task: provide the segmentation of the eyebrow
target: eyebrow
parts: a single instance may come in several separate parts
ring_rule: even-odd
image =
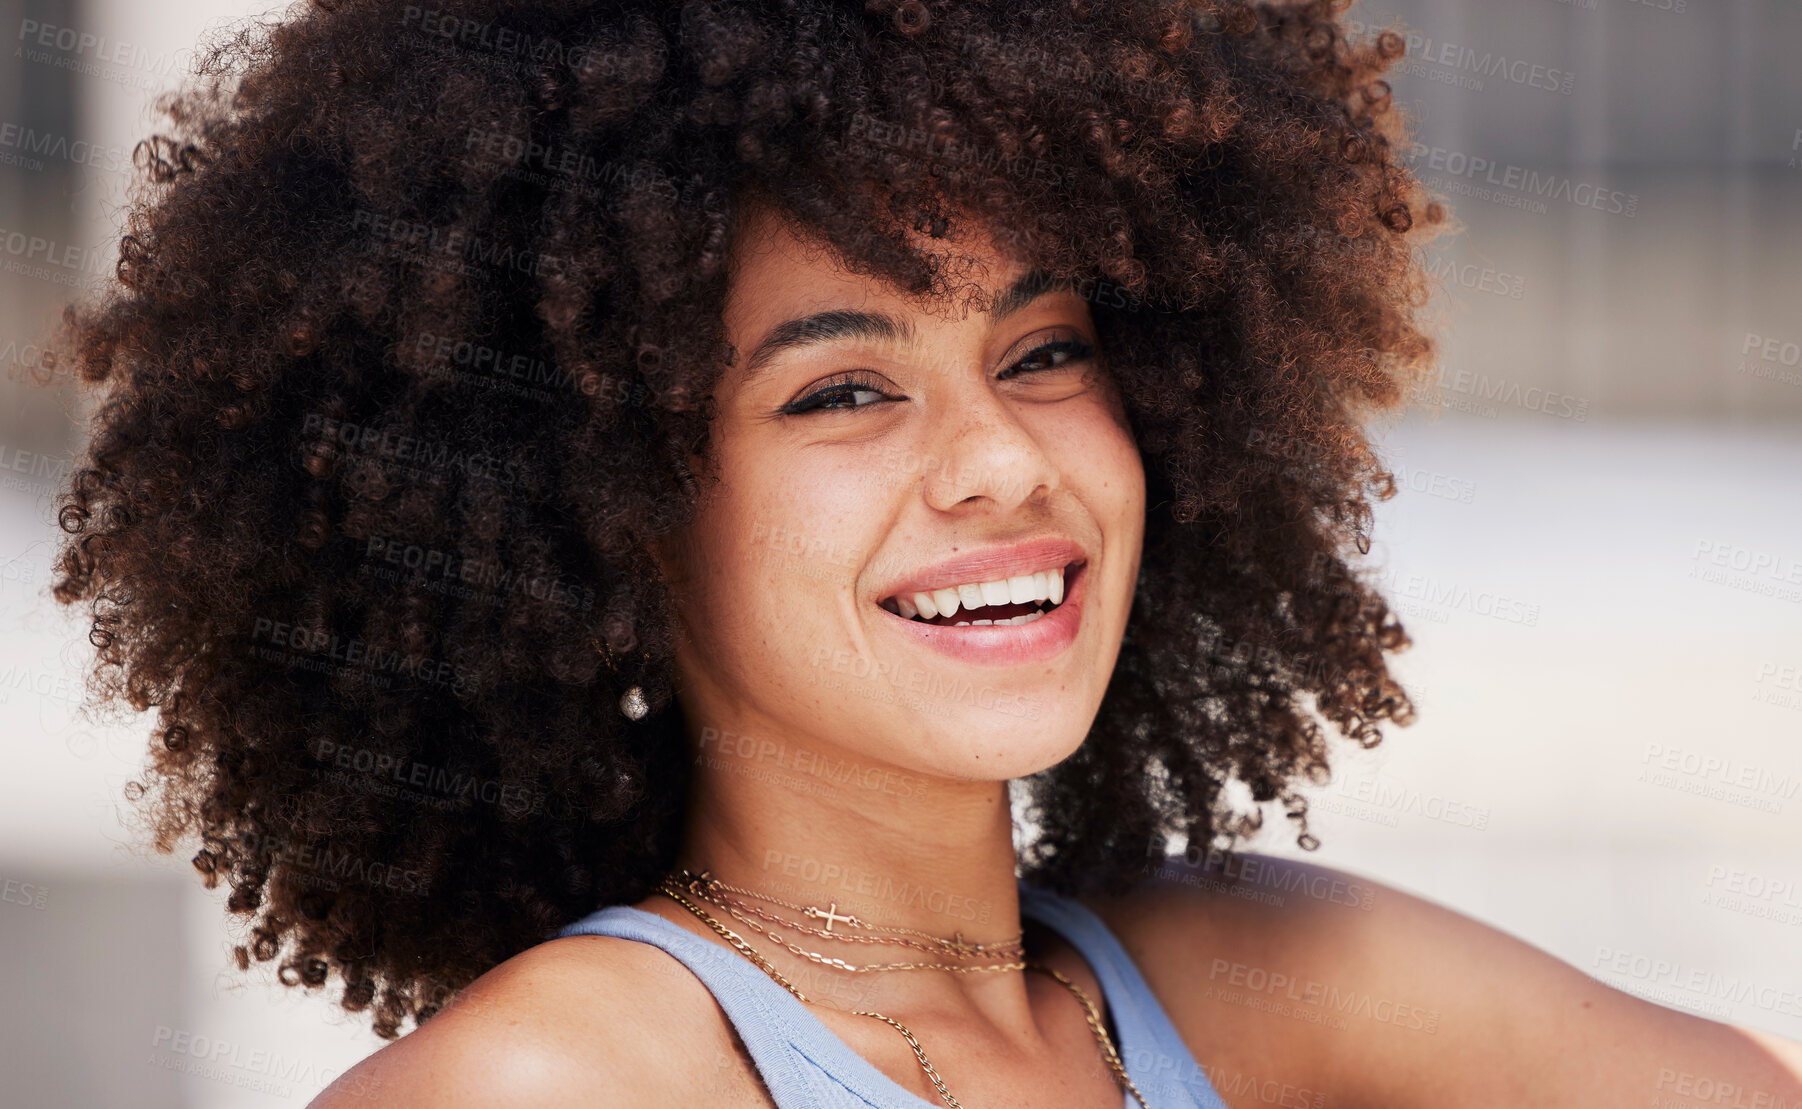
[[[887,314],[846,309],[834,309],[786,321],[773,328],[752,352],[745,371],[748,382],[780,354],[810,345],[849,339],[866,339],[910,344],[916,341],[916,332],[910,322]],[[988,313],[995,322],[1000,322],[1063,283],[1046,271],[1034,269],[1023,275],[998,296]]]

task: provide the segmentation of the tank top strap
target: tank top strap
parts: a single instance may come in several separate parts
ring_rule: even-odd
[[[686,966],[714,996],[745,1046],[778,1109],[847,1109],[853,1105],[879,1109],[934,1109],[934,1104],[912,1094],[848,1047],[784,988],[740,954],[701,937],[656,914],[625,905],[604,907],[556,931],[551,938],[585,934],[602,935],[641,941],[657,946]]]
[[[1077,901],[1022,883],[1019,888],[1021,914],[1054,929],[1081,954],[1102,987],[1119,1039],[1120,1053],[1128,1074],[1152,1107],[1192,1109],[1227,1109],[1203,1067],[1187,1045],[1123,945],[1099,917]]]

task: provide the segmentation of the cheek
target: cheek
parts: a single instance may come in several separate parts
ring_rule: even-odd
[[[779,459],[768,465],[741,465],[730,489],[723,489],[705,517],[707,556],[715,577],[706,587],[714,611],[728,610],[739,618],[727,623],[742,627],[748,619],[758,627],[815,627],[838,620],[841,607],[834,599],[851,591],[868,551],[868,527],[862,526],[878,505],[879,483],[867,469],[813,465],[798,469]]]
[[[1142,458],[1117,408],[1099,399],[1093,403],[1073,407],[1055,417],[1056,423],[1040,441],[1053,444],[1059,469],[1065,480],[1100,524],[1112,531],[1136,535],[1142,530],[1145,498],[1145,481]]]

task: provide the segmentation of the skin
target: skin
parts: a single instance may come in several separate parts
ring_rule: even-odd
[[[1065,287],[1007,316],[908,299],[877,280],[847,273],[823,250],[766,210],[738,238],[725,322],[734,349],[749,353],[778,323],[830,308],[882,312],[910,323],[915,342],[841,340],[785,351],[753,375],[741,355],[720,381],[708,491],[694,525],[656,551],[685,631],[676,666],[697,771],[680,864],[798,903],[831,904],[882,924],[997,941],[1020,931],[1007,781],[1061,761],[1084,740],[1116,659],[1138,572],[1145,506],[1144,471],[1117,398],[1095,359],[1025,356],[1048,341],[1078,337],[1100,353],[1086,301]],[[1263,858],[1255,866],[1146,879],[1132,894],[1088,902],[1120,939],[1229,1106],[1705,1106],[1696,1079],[1739,1086],[1746,1107],[1802,1101],[1802,1047],[1655,1006],[1609,988],[1508,935],[1366,879]],[[313,1102],[324,1109],[348,1105],[772,1105],[712,996],[682,965],[647,943],[580,935],[537,945],[485,974],[428,1024],[364,1060]],[[1121,1097],[1075,999],[1042,974],[851,973],[814,965],[710,908],[804,992],[821,1023],[892,1079],[935,1105],[939,1100],[898,1032],[851,1009],[894,1015],[913,1031],[965,1106],[1118,1107]],[[901,574],[971,548],[1046,534],[1072,538],[1089,553],[1087,602],[1075,641],[1051,661],[972,668],[898,635],[877,603]],[[1319,1015],[1322,988],[1389,1003],[1334,1022],[1301,1019],[1245,1004],[1251,972],[1287,975],[1290,1010]],[[967,676],[990,697],[882,697],[887,681],[858,677],[852,659],[880,662],[925,689]],[[1360,889],[1359,908],[1329,897],[1245,898],[1234,893],[1291,875],[1321,877]],[[1087,964],[1054,934],[1028,926],[1027,951],[1103,1001]],[[984,289],[997,293],[1025,271],[989,240],[956,245]],[[863,393],[838,392],[843,407],[791,415],[779,411],[850,369]],[[673,900],[657,894],[636,905],[727,949],[727,943]],[[839,948],[818,940],[801,946],[863,962],[926,957],[912,948]],[[932,891],[931,899],[882,896],[875,880]]]

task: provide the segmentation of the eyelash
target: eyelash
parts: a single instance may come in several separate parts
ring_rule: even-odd
[[[870,407],[875,404],[828,405],[821,403],[822,398],[852,395],[862,391],[876,393],[887,400],[899,399],[868,383],[865,371],[848,371],[828,379],[820,388],[783,406],[780,410],[783,415],[797,415],[823,409],[841,411]],[[1060,339],[1037,345],[1000,376],[1005,376],[1034,358],[1050,353],[1066,353],[1070,356],[1064,361],[1044,368],[1048,370],[1060,369],[1093,356],[1093,347],[1082,339]]]

